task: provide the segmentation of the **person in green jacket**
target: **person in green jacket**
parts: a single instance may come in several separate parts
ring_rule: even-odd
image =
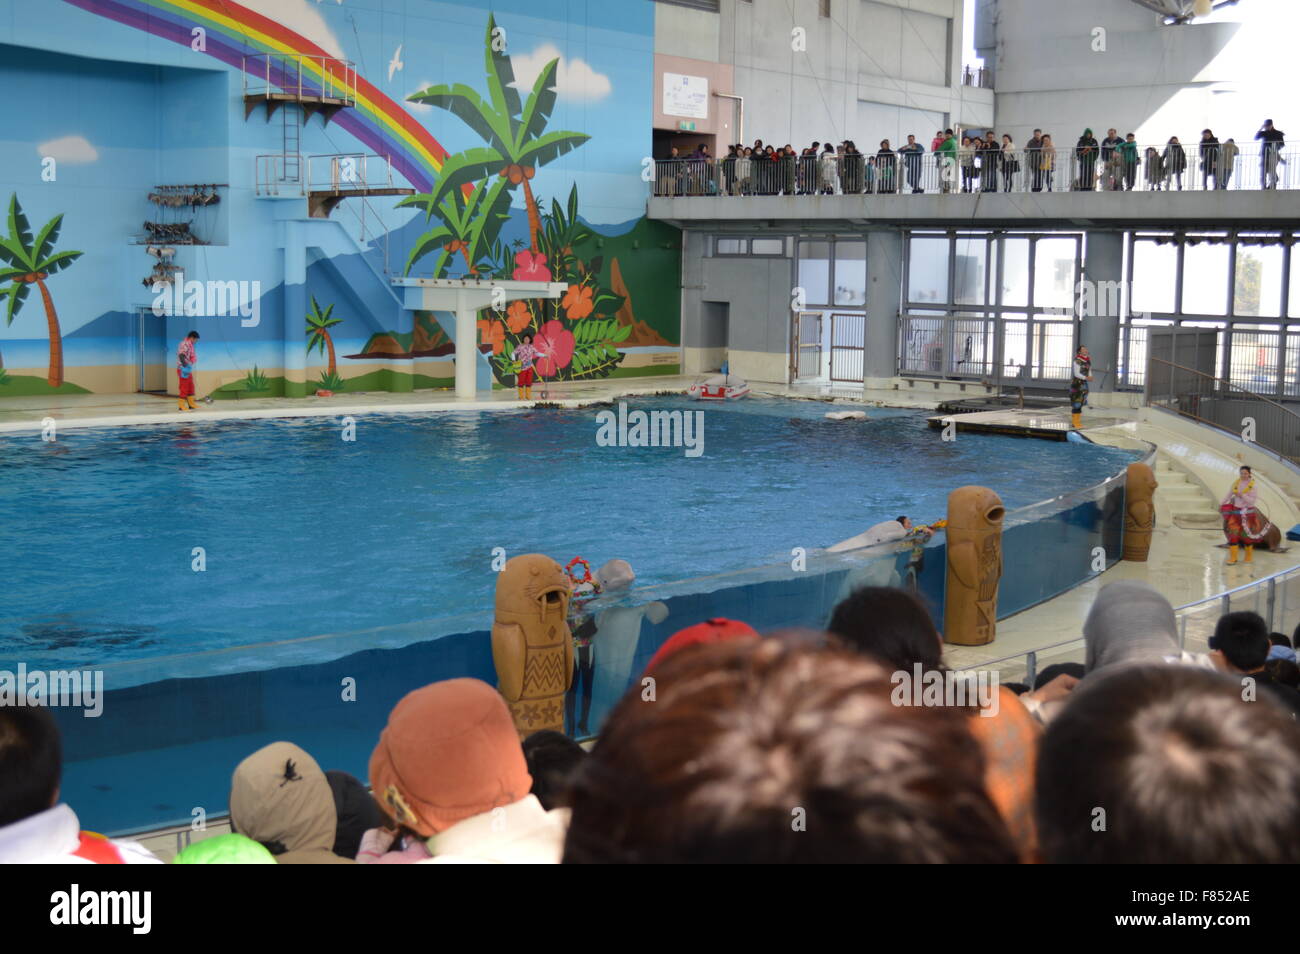
[[[945,138],[937,150],[939,165],[941,192],[946,193],[951,191],[956,182],[958,174],[957,167],[957,143],[952,128],[944,131]]]
[[[1119,145],[1118,150],[1122,158],[1123,178],[1124,189],[1131,192],[1135,187],[1139,158],[1138,147],[1134,133],[1130,132],[1126,137],[1125,141]]]

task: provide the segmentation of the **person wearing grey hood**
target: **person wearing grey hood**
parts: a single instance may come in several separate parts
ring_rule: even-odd
[[[1168,600],[1148,584],[1136,581],[1117,581],[1103,586],[1097,594],[1083,627],[1085,646],[1085,678],[1097,672],[1131,664],[1156,663],[1186,664],[1203,668],[1216,669],[1209,655],[1184,652],[1179,646],[1177,622],[1174,611]],[[1068,699],[1057,699],[1037,705],[1027,701],[1026,706],[1043,723],[1049,723]]]

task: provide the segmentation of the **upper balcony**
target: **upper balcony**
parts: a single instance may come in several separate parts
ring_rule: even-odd
[[[800,157],[773,160],[692,158],[657,161],[647,216],[683,227],[843,228],[870,225],[1013,227],[1207,227],[1292,228],[1300,223],[1300,146],[1269,150],[1253,142],[1239,148],[1235,156],[1221,149],[1202,152],[1194,142],[1183,146],[1181,154],[1167,145],[1137,147],[1137,163],[1072,148],[1028,151],[1020,145],[1007,151],[965,152],[950,160],[932,152]]]

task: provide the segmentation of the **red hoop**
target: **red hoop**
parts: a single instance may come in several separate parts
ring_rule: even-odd
[[[565,572],[569,575],[571,580],[576,583],[594,583],[589,563],[586,559],[579,556],[572,559],[565,567]],[[574,575],[572,571],[574,566],[580,564],[584,567],[584,573],[583,577],[579,578]]]

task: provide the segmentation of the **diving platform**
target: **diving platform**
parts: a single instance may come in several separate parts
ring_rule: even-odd
[[[309,216],[313,218],[329,218],[330,214],[339,203],[348,198],[363,198],[379,196],[406,196],[416,194],[413,188],[388,185],[370,186],[364,186],[317,189],[311,189],[308,193]]]
[[[1061,442],[1069,440],[1069,435],[1076,432],[1071,424],[1069,407],[1060,408],[1013,408],[963,413],[940,414],[927,419],[930,428],[943,429],[952,423],[958,433],[983,433],[1051,440]],[[1113,417],[1100,417],[1085,411],[1084,423],[1088,428],[1109,426],[1121,423],[1126,419]]]

